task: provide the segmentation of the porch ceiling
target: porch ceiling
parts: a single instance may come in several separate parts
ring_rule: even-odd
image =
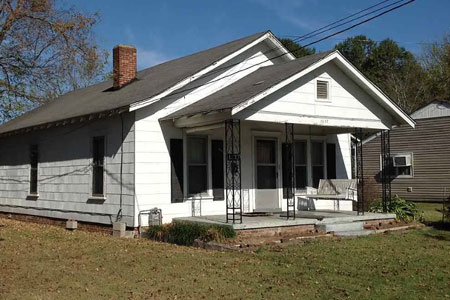
[[[353,134],[355,131],[355,127],[346,126],[314,125],[307,123],[297,122],[294,120],[287,120],[282,118],[278,121],[266,120],[268,121],[263,121],[245,120],[245,118],[237,118],[231,115],[231,110],[227,110],[223,111],[212,111],[212,112],[180,117],[173,120],[175,128],[184,128],[191,132],[200,132],[212,130],[223,126],[225,120],[232,118],[239,119],[248,124],[252,124],[255,130],[258,130],[258,124],[278,124],[293,123],[295,126],[295,134],[306,135],[314,134],[315,135],[341,134],[345,133],[349,133]],[[366,128],[363,132],[370,133],[374,133],[379,131],[381,129]]]

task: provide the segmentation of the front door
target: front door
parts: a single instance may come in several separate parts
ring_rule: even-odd
[[[274,139],[256,139],[256,179],[255,202],[255,209],[259,211],[275,211],[279,209],[279,204],[277,184],[278,171],[277,168],[277,141]]]

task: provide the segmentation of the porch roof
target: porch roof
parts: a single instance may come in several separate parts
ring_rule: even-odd
[[[160,120],[181,120],[217,112],[224,112],[225,115],[231,116],[236,114],[278,90],[313,71],[319,67],[333,60],[339,68],[367,93],[395,120],[393,125],[407,124],[414,128],[415,124],[414,120],[407,114],[391,99],[380,89],[371,82],[342,56],[339,51],[329,51],[296,59],[285,63],[263,67],[238,81],[196,102],[178,110]],[[380,129],[379,126],[371,129]]]
[[[215,111],[229,110],[287,79],[295,74],[304,70],[315,63],[330,55],[333,51],[324,52],[299,58],[285,63],[263,67],[238,81],[221,90],[206,97],[163,118],[164,119],[172,119]]]

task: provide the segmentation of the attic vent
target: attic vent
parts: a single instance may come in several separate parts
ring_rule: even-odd
[[[328,99],[328,89],[329,89],[328,85],[329,85],[328,81],[317,80],[317,99]]]

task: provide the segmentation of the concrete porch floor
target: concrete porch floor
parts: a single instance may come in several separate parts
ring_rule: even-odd
[[[237,230],[254,229],[280,227],[307,225],[316,225],[346,222],[353,222],[375,220],[380,220],[395,219],[395,214],[389,214],[371,213],[367,212],[363,215],[358,216],[356,211],[332,211],[322,210],[318,211],[300,211],[296,212],[296,220],[286,220],[285,214],[275,213],[271,216],[251,216],[253,217],[243,216],[243,222],[234,224],[230,223],[226,223],[226,215],[216,215],[174,218],[173,221],[181,221],[212,225],[217,225],[230,226]]]

